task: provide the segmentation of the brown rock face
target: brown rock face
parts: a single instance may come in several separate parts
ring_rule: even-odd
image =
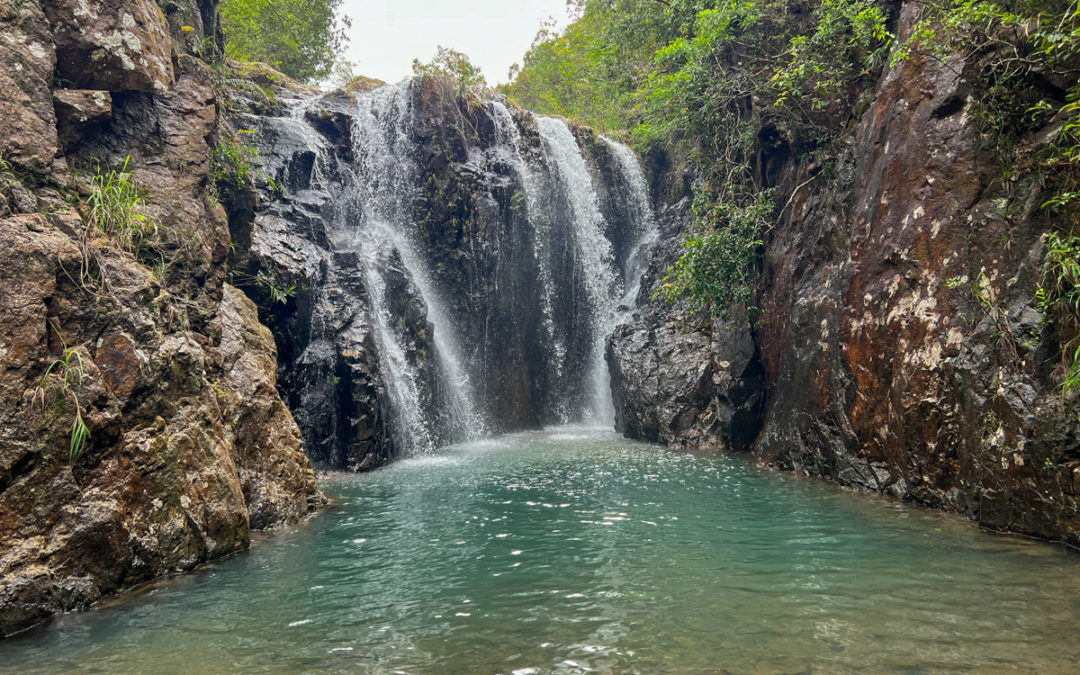
[[[752,332],[763,373],[766,404],[754,450],[760,461],[832,479],[846,485],[963,513],[987,526],[1078,543],[1080,536],[1080,428],[1075,399],[1063,400],[1052,371],[1060,361],[1060,337],[1042,321],[1036,300],[1046,248],[1046,232],[1065,223],[1039,206],[1045,199],[1039,168],[1006,165],[980,134],[982,121],[965,106],[988,93],[979,90],[986,54],[942,60],[916,54],[910,60],[886,68],[872,90],[865,92],[866,111],[853,116],[827,162],[764,155],[766,163],[776,161],[777,205],[787,205],[769,235],[757,302],[763,316]],[[694,389],[687,374],[716,362],[705,341],[696,335],[671,350],[655,325],[649,335],[625,326],[612,348],[633,374],[640,370],[650,377],[623,378],[627,429],[649,428],[642,401],[660,410],[676,410]],[[1029,127],[1016,142],[1032,156],[1060,130],[1060,119]],[[917,20],[918,3],[903,3],[897,25],[902,40]],[[1037,79],[1029,84],[1036,100],[1054,96],[1055,86]],[[699,434],[717,427],[702,415],[685,434]],[[720,383],[697,399],[726,395],[731,385]],[[675,367],[649,366],[668,351]]]
[[[0,136],[0,154],[6,161],[37,171],[42,171],[51,163],[57,152],[57,135],[51,93],[51,88],[56,57],[48,21],[39,4],[31,2],[5,2],[0,5],[0,24],[4,29],[0,35],[0,118],[3,122],[3,132]]]
[[[0,58],[22,66],[0,69],[1,106],[15,105],[21,112],[1,116],[0,151],[15,170],[0,177],[0,638],[59,612],[88,606],[103,596],[166,573],[185,570],[248,546],[250,529],[297,521],[321,502],[312,470],[301,452],[296,424],[276,394],[275,344],[247,299],[223,282],[229,242],[225,214],[208,196],[209,144],[217,124],[217,107],[208,66],[190,54],[174,45],[155,3],[46,2],[58,34],[52,36],[40,2],[22,2],[0,6]],[[133,254],[102,237],[73,205],[87,194],[86,176],[99,160],[107,170],[127,162],[144,195],[142,212],[156,223],[156,235]],[[53,89],[52,62],[57,48],[70,59],[81,49],[84,68],[79,84],[96,90]],[[71,451],[71,430],[78,417],[90,433],[84,447]],[[57,146],[57,117],[64,132],[63,156]],[[214,4],[184,4],[185,12]]]
[[[221,384],[230,394],[225,394],[227,422],[237,440],[234,451],[241,485],[253,528],[264,528],[299,520],[318,504],[318,493],[314,475],[302,450],[299,430],[275,389],[277,363],[275,343],[270,330],[259,323],[256,305],[240,291],[230,286],[225,286],[217,322],[222,334],[220,346],[224,376]],[[307,494],[307,500],[297,499],[297,486]]]
[[[1038,176],[1018,174],[1005,182],[994,155],[981,148],[976,119],[963,111],[980,64],[955,57],[945,62],[918,57],[885,72],[832,177],[821,176],[792,198],[790,210],[770,242],[762,301],[761,351],[771,393],[767,417],[757,449],[761,459],[835,478],[840,482],[966,513],[985,525],[1075,542],[1080,534],[1080,499],[1071,476],[1080,463],[1080,427],[1073,408],[1064,402],[1051,379],[1054,343],[1034,306],[1044,252],[1044,234],[1052,225],[1040,207]],[[812,175],[803,167],[794,167],[781,186],[789,192]],[[916,6],[908,4],[901,15],[901,28],[912,24]],[[1033,129],[1025,143],[1038,143],[1045,130]]]
[[[164,15],[154,0],[100,0],[93,2],[82,0],[46,0],[44,8],[53,27],[57,75],[69,87],[106,89],[112,91],[138,91],[150,93],[166,93],[175,81],[172,63],[172,42]]]

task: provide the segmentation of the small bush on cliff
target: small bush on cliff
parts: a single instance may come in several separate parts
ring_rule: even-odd
[[[254,161],[258,159],[259,155],[257,148],[243,143],[238,134],[232,136],[224,135],[219,138],[211,150],[211,156],[210,179],[213,184],[225,183],[241,189],[253,187],[256,171],[253,167]],[[241,130],[241,133],[251,133],[246,130]]]
[[[83,410],[79,396],[84,380],[84,369],[81,355],[76,349],[68,348],[54,325],[50,323],[50,327],[55,331],[63,346],[63,357],[54,360],[47,368],[34,391],[34,402],[44,407],[46,391],[55,386],[62,401],[69,401],[74,405],[75,411],[69,439],[69,463],[75,463],[83,453],[91,434],[83,418]]]
[[[696,231],[685,239],[683,256],[668,271],[656,295],[671,303],[685,297],[697,310],[732,318],[731,309],[740,305],[750,313],[755,270],[764,244],[762,237],[773,213],[772,190],[761,192],[747,207],[703,200],[695,205],[698,215]]]
[[[229,57],[240,60],[265,62],[299,81],[311,83],[324,79],[330,74],[337,55],[343,51],[350,19],[338,14],[343,0],[223,0],[219,6],[226,35],[226,52]]]
[[[99,163],[91,182],[91,191],[87,201],[90,211],[90,219],[98,231],[124,251],[135,252],[145,240],[157,232],[157,226],[150,218],[139,212],[144,200],[140,188],[129,170],[129,156],[121,168],[104,173]]]
[[[1065,336],[1062,348],[1062,393],[1066,394],[1080,389],[1080,236],[1053,231],[1049,236],[1044,273],[1044,286],[1040,291],[1042,310],[1060,326]]]

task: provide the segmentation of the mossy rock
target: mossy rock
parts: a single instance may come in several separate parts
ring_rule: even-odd
[[[363,93],[370,91],[385,85],[387,83],[381,80],[360,75],[353,78],[343,87],[345,92],[354,94]]]

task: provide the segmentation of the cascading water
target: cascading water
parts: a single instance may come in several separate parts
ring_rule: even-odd
[[[543,188],[540,177],[528,165],[521,151],[522,137],[517,125],[507,107],[499,101],[491,101],[496,134],[496,157],[507,160],[513,168],[522,187],[525,198],[526,212],[532,235],[533,255],[537,265],[539,280],[539,301],[542,314],[544,339],[551,351],[549,362],[552,380],[557,383],[565,376],[564,370],[567,354],[566,338],[558,331],[554,316],[555,288],[548,251],[552,245],[549,240],[550,228],[542,225],[540,215],[543,209]],[[555,410],[559,422],[564,423],[571,421],[573,413],[562,406],[556,405]]]
[[[633,228],[632,233],[634,243],[623,267],[624,291],[620,303],[620,322],[625,320],[636,307],[641,288],[641,281],[649,265],[655,246],[659,239],[659,229],[651,205],[648,187],[645,176],[637,159],[629,147],[605,137],[601,138],[613,152],[619,167],[620,176],[626,183],[629,200],[629,212]]]
[[[397,455],[421,454],[445,444],[505,431],[570,422],[612,426],[614,415],[604,348],[612,329],[632,311],[656,235],[644,176],[629,148],[602,138],[581,147],[565,122],[512,109],[497,100],[478,107],[465,102],[434,80],[406,81],[354,96],[336,95],[295,104],[289,117],[257,117],[248,123],[261,128],[263,166],[288,192],[270,196],[255,214],[252,237],[259,269],[286,268],[286,281],[304,289],[280,330],[296,338],[282,349],[282,383],[291,405],[308,408],[297,417],[313,457],[321,466],[368,468]]]
[[[360,98],[354,120],[354,147],[357,158],[357,179],[356,194],[362,219],[355,227],[358,248],[372,246],[379,250],[396,250],[408,275],[419,291],[432,327],[435,354],[443,377],[442,382],[449,394],[449,427],[444,434],[447,441],[475,438],[485,433],[486,427],[474,404],[469,378],[462,367],[463,359],[454,330],[443,304],[410,240],[410,207],[416,188],[417,169],[412,158],[413,148],[409,133],[412,113],[407,84],[385,87]],[[389,325],[391,318],[386,306],[388,301],[378,268],[380,264],[378,257],[363,256],[365,279],[369,281],[372,312],[380,338],[380,352],[389,375],[388,384],[412,453],[434,450],[439,434],[432,411],[425,411],[418,393],[416,368],[404,356],[400,332]]]
[[[593,332],[589,368],[589,374],[593,391],[589,416],[596,425],[610,426],[614,424],[614,409],[610,388],[610,378],[604,358],[605,340],[615,325],[613,300],[617,298],[618,282],[614,267],[614,256],[611,244],[603,235],[605,225],[585,160],[570,129],[560,119],[539,118],[539,128],[558,173],[575,221],[573,229],[579,262],[584,271],[585,290],[592,313]]]
[[[368,253],[361,258],[363,279],[369,295],[371,308],[370,316],[374,324],[380,365],[387,378],[388,390],[396,417],[395,431],[399,434],[401,446],[411,449],[411,454],[421,454],[435,448],[435,439],[430,418],[425,415],[420,393],[419,373],[407,356],[403,336],[395,326],[388,307],[388,289],[381,269],[386,254],[392,254],[393,250],[384,239],[379,238],[380,233],[373,228],[358,237],[357,248]]]

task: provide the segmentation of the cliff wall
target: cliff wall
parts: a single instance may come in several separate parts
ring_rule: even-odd
[[[781,208],[766,239],[764,263],[755,298],[761,317],[751,325],[695,321],[654,302],[643,320],[622,328],[609,344],[609,358],[620,375],[621,428],[631,435],[679,444],[718,444],[752,449],[760,462],[833,479],[845,485],[964,513],[986,526],[1077,543],[1080,535],[1080,424],[1075,397],[1064,398],[1058,384],[1062,338],[1037,308],[1048,233],[1065,220],[1041,207],[1045,194],[1040,167],[1007,164],[985,143],[984,120],[968,112],[970,103],[988,94],[979,88],[980,75],[992,53],[940,59],[923,53],[884,69],[873,89],[864,93],[829,157],[796,160],[783,146],[762,149]],[[1017,144],[1034,157],[1061,132],[1062,118],[1031,125]],[[1035,71],[1020,96],[1063,98],[1070,83]],[[918,3],[903,3],[897,21],[900,40],[905,39],[918,16]],[[765,397],[756,414],[736,416],[755,402],[756,391]],[[641,365],[670,362],[675,352],[677,369]],[[655,372],[678,383],[657,387]]]
[[[0,370],[0,638],[61,611],[84,607],[117,590],[246,548],[250,530],[298,520],[322,500],[301,447],[299,431],[276,391],[276,349],[270,332],[259,324],[255,304],[225,282],[230,237],[225,211],[212,196],[209,181],[211,145],[220,124],[214,73],[207,64],[221,49],[214,1],[39,1],[0,2]],[[94,188],[108,206],[108,175],[115,170],[113,186],[130,186],[138,219],[123,219],[121,229],[102,227],[107,214],[94,209]]]

